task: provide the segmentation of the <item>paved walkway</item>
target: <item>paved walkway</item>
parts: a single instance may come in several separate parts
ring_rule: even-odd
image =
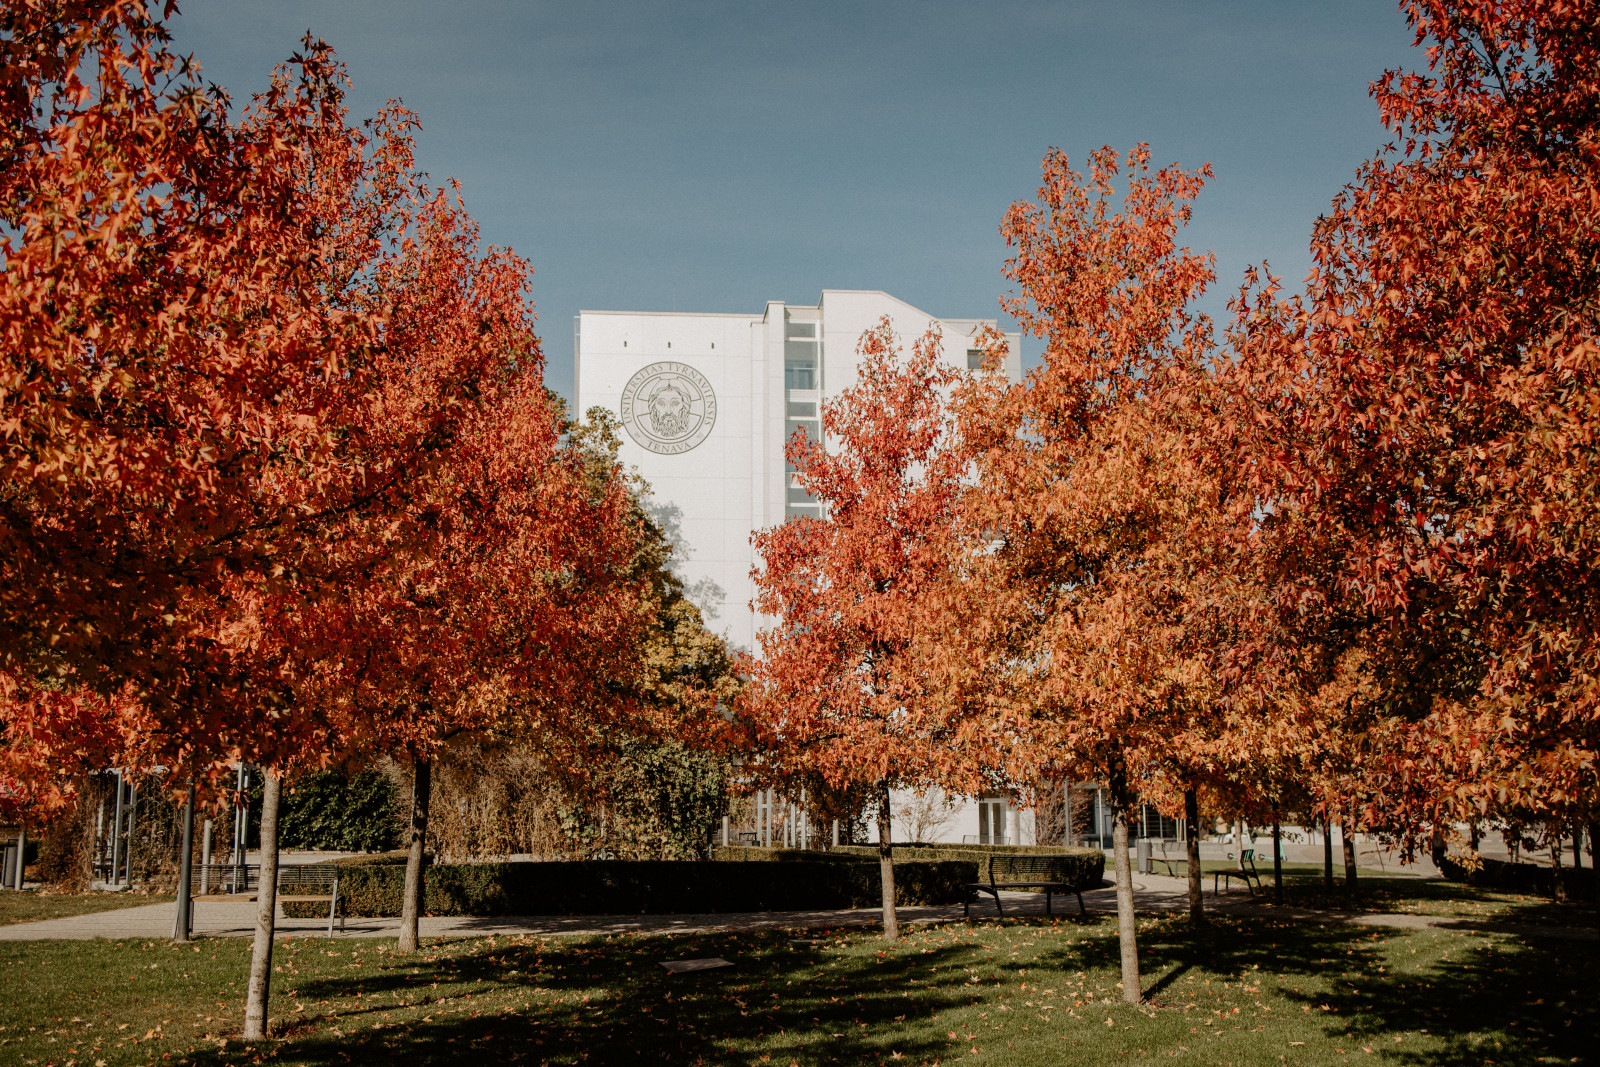
[[[721,914],[596,916],[425,917],[419,919],[419,935],[428,938],[526,934],[564,936],[624,933],[675,933],[864,926],[877,925],[880,913],[874,908]],[[1207,910],[1221,913],[1250,914],[1313,922],[1347,923],[1416,929],[1434,927],[1489,930],[1536,935],[1595,939],[1596,930],[1398,914],[1375,914],[1272,907],[1242,891],[1221,896],[1206,895]],[[174,921],[174,904],[164,903],[70,917],[0,926],[0,941],[113,938],[169,939]],[[252,901],[198,899],[194,910],[194,934],[203,937],[252,937],[257,907]],[[1146,874],[1135,881],[1136,905],[1141,913],[1178,911],[1187,909],[1187,882],[1182,879]],[[349,918],[335,937],[394,937],[399,931],[397,918]],[[897,912],[903,924],[962,921],[962,907],[906,906]],[[1044,897],[1035,894],[1003,893],[1006,915],[1042,915],[1045,911]],[[278,918],[278,936],[325,936],[327,920]],[[1115,911],[1115,890],[1110,884],[1083,894],[1090,912],[1106,913]],[[1076,901],[1055,898],[1056,914],[1076,914]],[[992,905],[986,901],[972,905],[974,919],[994,916]]]

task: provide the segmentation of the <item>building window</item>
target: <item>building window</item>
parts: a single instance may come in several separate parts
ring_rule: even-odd
[[[982,350],[974,349],[968,349],[966,353],[967,361],[967,368],[971,371],[977,371],[982,369],[983,363],[985,358],[985,354]]]
[[[817,417],[817,404],[813,402],[802,402],[788,401],[786,413],[790,419],[799,418],[809,418],[813,419]]]
[[[786,321],[785,338],[816,338],[816,322],[804,322]]]
[[[814,356],[800,357],[786,355],[785,364],[785,390],[817,390],[816,377],[816,361]]]
[[[786,506],[786,517],[802,517],[821,518],[821,511],[820,506],[810,506],[791,504]]]

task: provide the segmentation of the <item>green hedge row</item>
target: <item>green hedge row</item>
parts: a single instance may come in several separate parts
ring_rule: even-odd
[[[838,856],[830,860],[797,860],[784,863],[695,861],[598,861],[486,863],[430,866],[425,869],[423,913],[444,916],[718,913],[878,906],[881,896],[877,863],[843,862]],[[977,864],[968,859],[945,859],[896,862],[897,900],[906,905],[946,905],[963,901],[968,883],[978,880]],[[398,916],[404,879],[403,864],[346,865],[340,880],[341,911],[348,916]],[[328,912],[316,902],[285,903],[289,917],[320,917]]]
[[[1515,863],[1483,857],[1477,869],[1470,870],[1454,860],[1448,858],[1439,866],[1446,879],[1477,887],[1488,888],[1552,897],[1561,896],[1573,900],[1592,900],[1595,890],[1595,872],[1593,868],[1578,869],[1567,867],[1557,869],[1526,863]],[[1559,880],[1560,893],[1556,892]]]
[[[840,849],[832,851],[806,850],[777,847],[747,846],[719,846],[712,849],[712,859],[721,862],[781,862],[838,861],[858,862],[862,859],[860,855]],[[871,852],[873,859],[877,858],[875,847]]]
[[[987,879],[989,858],[1003,855],[1045,855],[1065,859],[1067,869],[1067,879],[1084,888],[1098,887],[1104,880],[1106,856],[1101,850],[1090,848],[1070,848],[1062,846],[1025,846],[915,844],[893,847],[897,866],[903,861],[932,861],[958,859],[972,862],[978,870],[980,879]],[[840,846],[834,853],[853,854],[864,858],[877,856],[877,846]]]

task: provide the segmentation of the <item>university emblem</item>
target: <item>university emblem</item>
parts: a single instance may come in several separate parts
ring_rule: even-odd
[[[644,449],[663,455],[681,454],[696,447],[709,436],[716,419],[716,399],[708,379],[692,368],[679,362],[658,362],[646,366],[633,375],[623,390],[621,401],[621,416],[629,436]]]

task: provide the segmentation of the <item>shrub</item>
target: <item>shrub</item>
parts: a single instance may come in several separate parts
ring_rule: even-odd
[[[1560,881],[1561,895],[1568,899],[1588,899],[1594,892],[1595,869],[1560,868],[1559,874],[1554,868],[1524,863],[1516,863],[1481,857],[1477,869],[1470,870],[1455,860],[1447,858],[1439,866],[1446,879],[1477,887],[1552,897],[1557,896],[1557,877]]]
[[[893,846],[897,871],[902,861],[926,861],[961,859],[973,862],[979,873],[979,879],[987,878],[989,857],[997,855],[1045,855],[1064,858],[1067,862],[1067,880],[1084,888],[1098,887],[1104,880],[1105,855],[1101,850],[1090,848],[1073,848],[1051,845],[1020,846],[984,845],[913,844]],[[834,852],[877,858],[877,846],[841,846]]]
[[[314,772],[292,780],[282,796],[279,819],[280,847],[291,849],[319,849],[363,852],[394,847],[401,837],[396,788],[390,777],[376,770],[367,770],[348,776],[335,771]]]
[[[856,851],[846,851],[841,848],[831,852],[773,847],[751,846],[721,846],[713,849],[713,860],[724,862],[748,862],[845,861],[859,862],[862,858]],[[876,850],[871,853],[876,857]]]
[[[781,862],[635,861],[506,862],[431,866],[425,869],[424,913],[458,916],[714,913],[876,906],[881,900],[877,865],[836,859]],[[348,916],[398,916],[404,879],[403,865],[382,862],[345,865],[340,882],[341,911]],[[897,893],[901,904],[954,904],[964,899],[966,883],[977,880],[977,865],[965,859],[897,863]],[[319,917],[327,912],[315,902],[285,903],[285,913],[293,917]]]

